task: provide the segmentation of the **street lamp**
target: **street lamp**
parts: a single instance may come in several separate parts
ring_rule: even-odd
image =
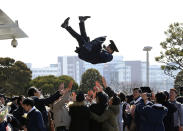
[[[152,47],[148,46],[146,46],[143,48],[143,52],[144,51],[148,52],[146,54],[146,84],[148,85],[145,85],[149,87],[149,51],[151,51]]]

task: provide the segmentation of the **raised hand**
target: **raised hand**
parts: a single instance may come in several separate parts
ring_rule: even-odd
[[[154,92],[150,93],[152,94],[151,100],[154,100],[155,102],[155,93]]]
[[[102,77],[102,81],[104,88],[107,88],[107,84],[105,79],[106,78]]]
[[[96,80],[95,84],[99,89],[101,86],[99,82],[97,81]]]
[[[64,83],[63,82],[59,85],[58,90],[62,96],[64,93]]]
[[[136,105],[131,105],[130,110],[132,116],[134,116],[136,107]]]
[[[98,81],[96,81],[96,85],[98,88],[97,87],[98,90],[96,91],[101,92],[103,91],[103,88]]]
[[[76,101],[76,93],[74,92],[72,92],[72,101]]]
[[[88,92],[88,96],[93,96],[93,92],[94,94],[93,90],[89,90]]]
[[[141,96],[145,103],[147,102],[148,96],[147,98],[147,93],[142,93]]]
[[[60,84],[58,88],[59,91],[64,90],[64,83],[63,82],[61,83]]]
[[[97,92],[99,92],[103,91],[103,88],[97,80],[95,83],[96,86],[94,88],[96,89],[93,89]]]
[[[68,89],[69,92],[71,90],[73,85],[73,81],[71,80],[69,83],[67,90]]]

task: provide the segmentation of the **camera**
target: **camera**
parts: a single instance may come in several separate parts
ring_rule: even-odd
[[[151,87],[140,87],[140,88],[142,92],[142,93],[146,93],[146,94],[148,98],[152,97],[152,93],[150,92],[152,92],[150,88]]]
[[[11,44],[14,48],[17,47],[18,43],[16,39],[14,37],[13,40],[12,39]]]
[[[149,98],[153,96],[152,95],[151,93],[147,93],[147,97]]]

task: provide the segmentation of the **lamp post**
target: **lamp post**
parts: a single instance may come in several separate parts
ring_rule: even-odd
[[[150,87],[149,86],[149,51],[151,51],[152,47],[148,46],[145,46],[143,49],[143,51],[146,51],[146,86]]]

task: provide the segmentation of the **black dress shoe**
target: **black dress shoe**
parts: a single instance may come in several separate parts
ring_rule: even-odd
[[[87,19],[92,17],[91,16],[79,16],[79,20],[82,22],[83,22]]]
[[[68,27],[70,17],[69,17],[66,19],[65,20],[62,24],[61,27],[64,28]]]
[[[78,53],[80,53],[80,48],[78,47],[77,46],[75,52]]]

